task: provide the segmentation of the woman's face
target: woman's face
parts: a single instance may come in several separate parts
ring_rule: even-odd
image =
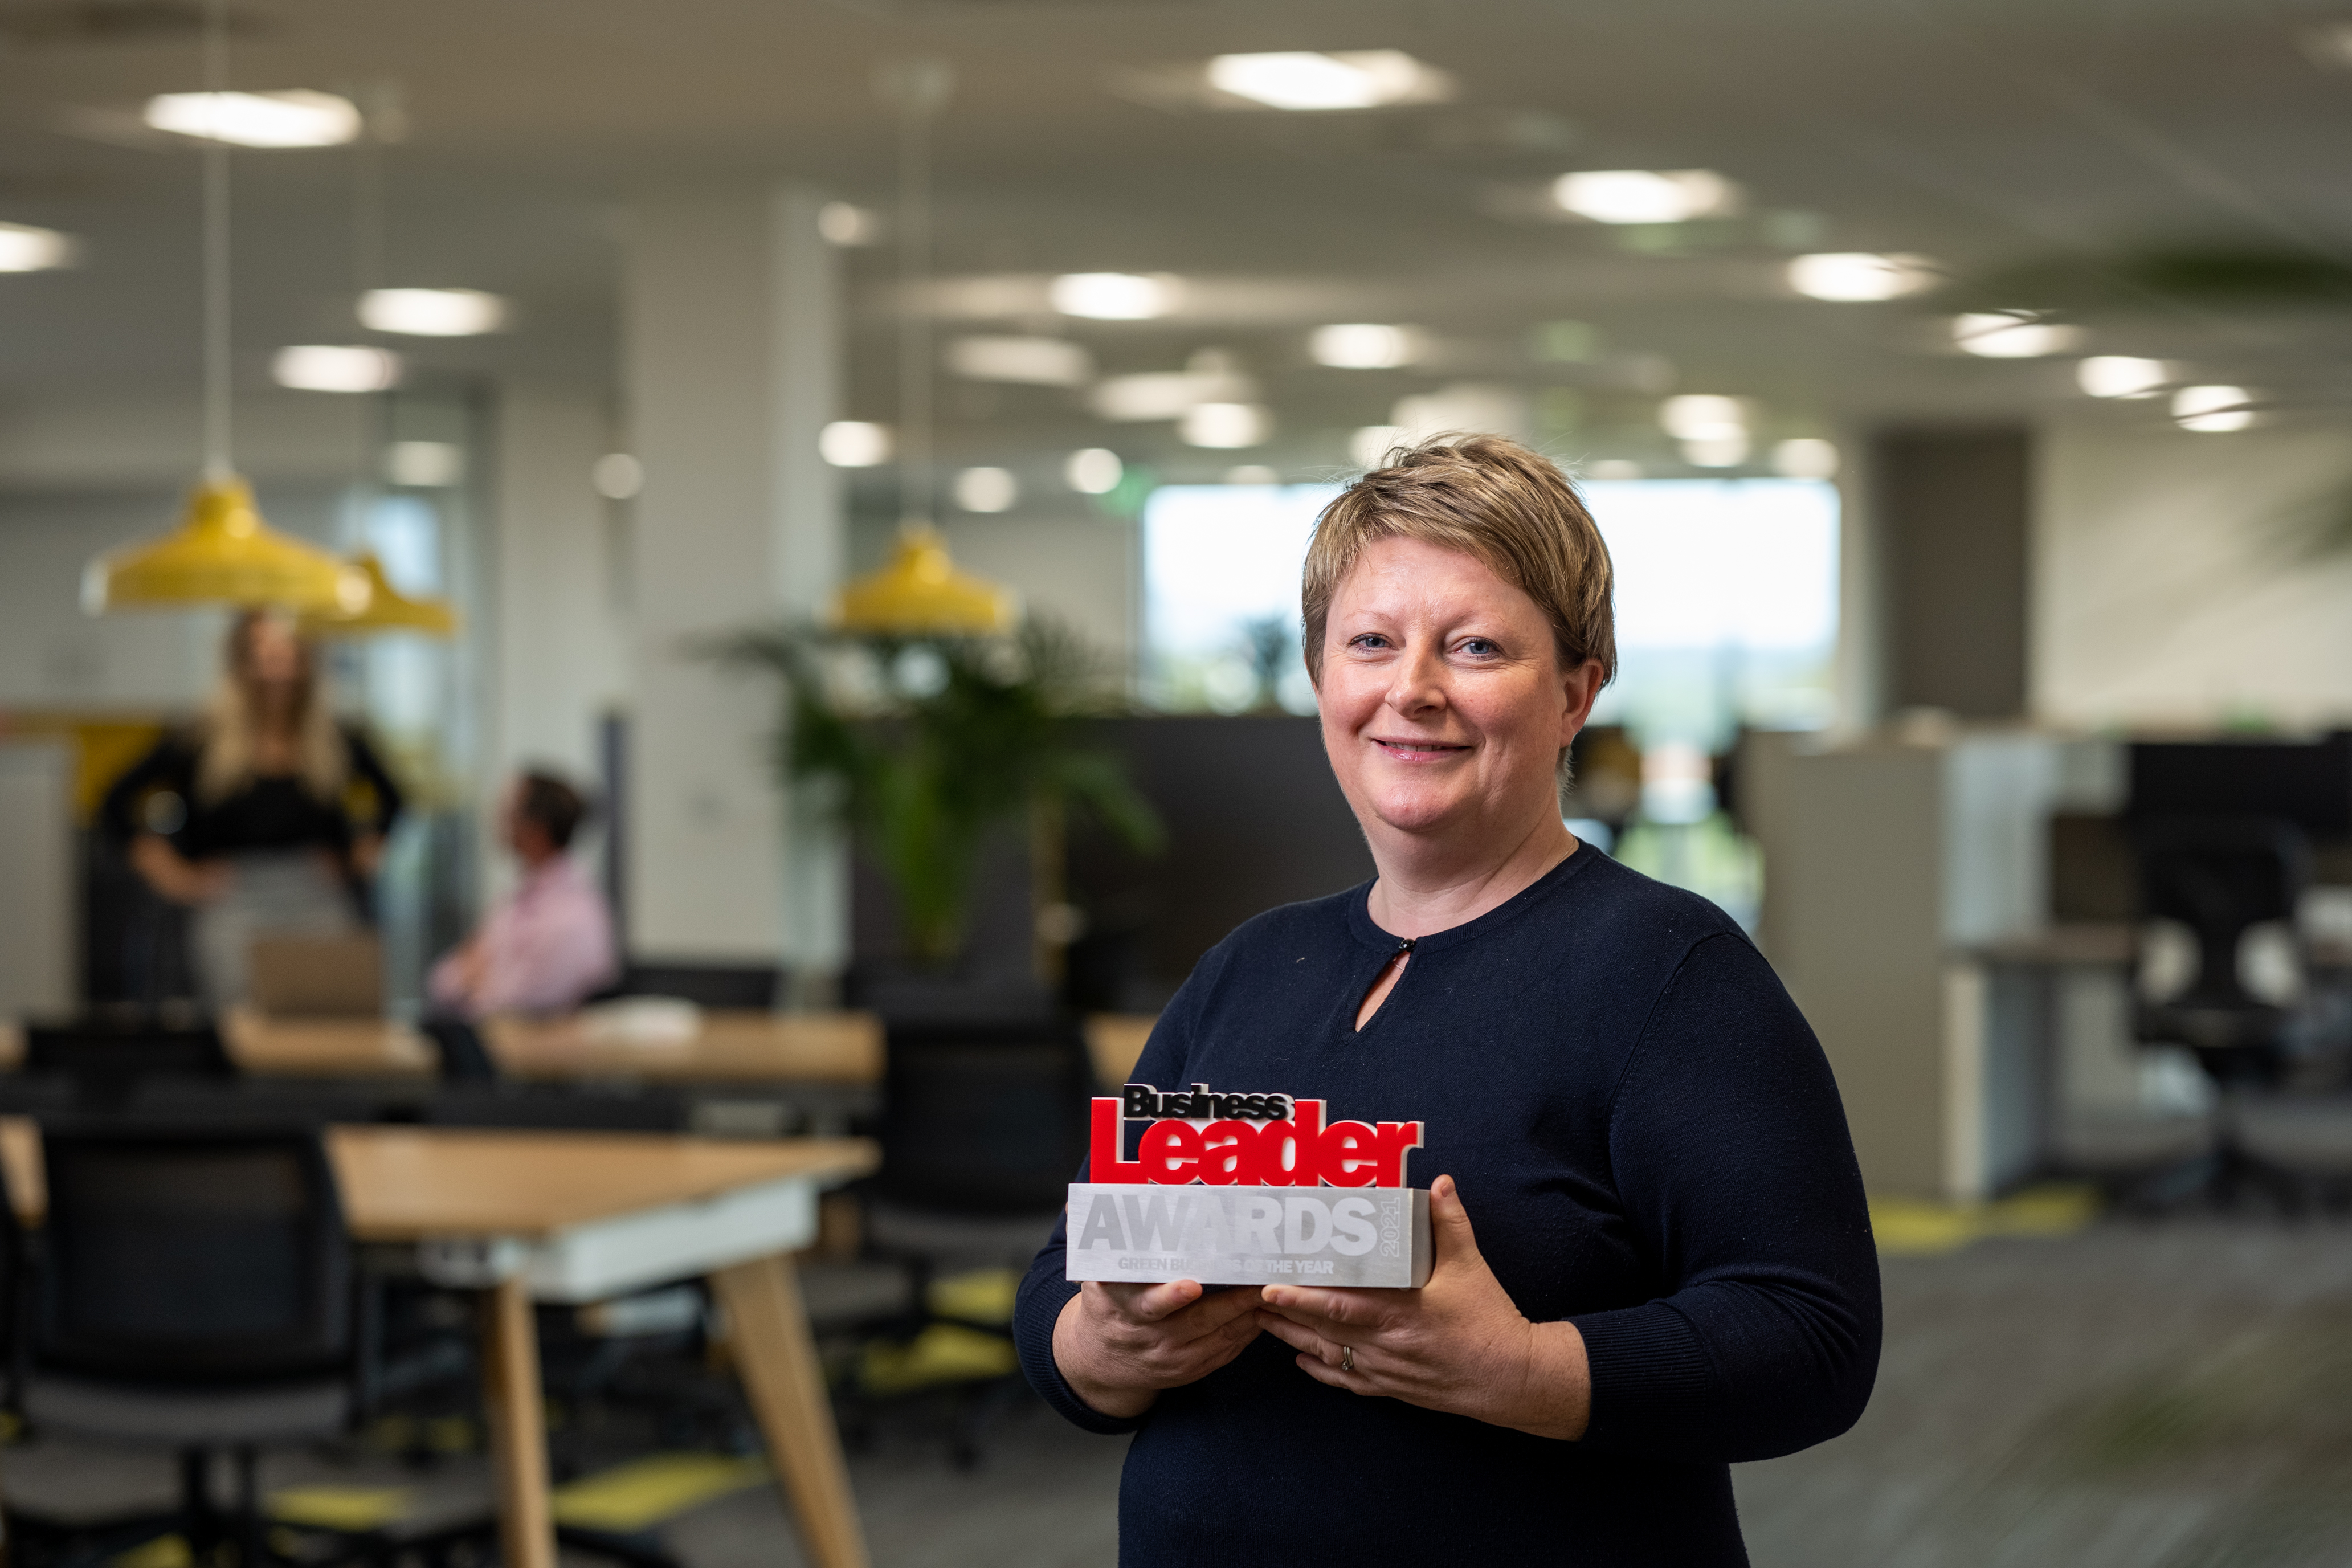
[[[289,688],[300,681],[304,667],[303,648],[292,626],[272,616],[254,620],[247,633],[244,677],[255,686],[272,689]]]
[[[1370,544],[1338,587],[1328,616],[1318,694],[1324,741],[1337,780],[1377,848],[1383,828],[1406,835],[1482,838],[1489,832],[1517,841],[1543,814],[1557,814],[1556,760],[1583,723],[1601,684],[1598,661],[1562,671],[1550,626],[1536,601],[1471,556],[1411,539],[1390,538]]]

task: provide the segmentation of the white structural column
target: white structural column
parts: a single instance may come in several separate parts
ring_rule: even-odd
[[[639,957],[681,961],[782,961],[800,977],[836,973],[845,957],[845,891],[840,853],[823,831],[791,808],[772,764],[780,695],[772,679],[719,669],[692,651],[698,638],[778,617],[818,613],[838,581],[844,551],[840,488],[817,454],[817,433],[835,409],[841,357],[836,261],[817,230],[817,195],[791,186],[684,195],[646,202],[630,215],[624,291],[624,377],[627,426],[646,478],[635,508],[632,584],[635,678],[631,722],[627,882],[632,947]]]

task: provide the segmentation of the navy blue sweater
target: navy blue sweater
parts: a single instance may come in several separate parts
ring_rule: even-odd
[[[1368,887],[1257,916],[1206,955],[1159,1021],[1134,1075],[1139,1083],[1327,1099],[1328,1119],[1424,1121],[1426,1145],[1409,1155],[1409,1184],[1454,1176],[1486,1261],[1529,1319],[1576,1322],[1591,1364],[1591,1422],[1580,1441],[1557,1441],[1319,1384],[1297,1367],[1290,1348],[1264,1333],[1227,1367],[1160,1397],[1139,1421],[1105,1418],[1075,1396],[1052,1360],[1052,1327],[1071,1294],[1059,1227],[1023,1284],[1014,1325],[1027,1377],[1071,1421],[1104,1434],[1139,1428],[1126,1461],[1120,1498],[1121,1564],[1135,1568],[1278,1560],[1300,1563],[1716,1564],[1745,1562],[1727,1464],[1788,1454],[1843,1432],[1860,1416],[1874,1376],[1880,1336],[1879,1279],[1864,1194],[1835,1085],[1812,1033],[1754,946],[1712,905],[1582,847],[1536,884],[1477,921],[1421,939],[1391,994],[1360,1032],[1353,1015],[1384,962],[1402,944],[1370,920]]]

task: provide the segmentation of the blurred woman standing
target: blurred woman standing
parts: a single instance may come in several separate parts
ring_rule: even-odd
[[[256,611],[240,615],[226,639],[226,671],[200,721],[163,740],[110,789],[101,820],[146,882],[162,897],[192,907],[194,957],[205,999],[216,1011],[245,996],[251,942],[265,934],[333,935],[352,931],[361,924],[361,890],[378,867],[383,841],[402,809],[401,793],[361,734],[333,717],[312,647],[280,613]]]

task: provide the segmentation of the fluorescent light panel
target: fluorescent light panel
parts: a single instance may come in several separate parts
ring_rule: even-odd
[[[840,468],[872,468],[887,462],[893,452],[892,432],[886,425],[859,421],[835,421],[824,426],[819,434],[819,454],[827,464]]]
[[[1961,351],[1982,357],[2003,358],[2042,357],[2068,351],[2079,344],[2084,334],[2079,327],[2045,321],[2027,314],[2013,312],[1979,312],[1955,317],[1952,325],[1953,341]]]
[[[0,272],[29,272],[66,267],[73,260],[76,246],[72,237],[57,231],[31,226],[0,223]]]
[[[1179,424],[1179,435],[1187,445],[1212,449],[1243,448],[1261,444],[1271,432],[1272,420],[1270,411],[1256,404],[1213,402],[1201,404],[1186,411]]]
[[[1296,111],[1325,111],[1369,109],[1401,103],[1441,101],[1452,96],[1451,78],[1399,50],[1323,52],[1297,51],[1222,55],[1210,60],[1206,72],[1208,83],[1218,91],[1269,108]]]
[[[2085,358],[2076,367],[2077,384],[2088,395],[2105,398],[2137,398],[2155,395],[2172,377],[2171,367],[2161,360],[2108,355]]]
[[[1553,185],[1553,199],[1562,209],[1592,221],[1612,225],[1668,224],[1729,212],[1738,205],[1738,188],[1717,173],[1706,170],[1656,171],[1615,170],[1577,172],[1561,175]]]
[[[507,322],[508,303],[498,295],[464,289],[379,289],[363,293],[358,306],[359,321],[373,331],[410,335],[449,337],[478,335],[496,331]]]
[[[1124,465],[1117,453],[1107,448],[1091,447],[1072,452],[1065,461],[1064,469],[1065,479],[1071,489],[1081,493],[1094,495],[1106,494],[1116,489],[1124,476]]]
[[[1309,339],[1309,355],[1319,364],[1338,368],[1366,369],[1392,368],[1411,363],[1418,355],[1417,333],[1409,327],[1368,323],[1331,324],[1316,329]]]
[[[953,480],[952,492],[956,503],[961,510],[979,513],[997,513],[1009,510],[1018,499],[1019,488],[1016,477],[1005,468],[993,467],[977,467],[961,470]]]
[[[2183,429],[2201,433],[2224,433],[2245,429],[2255,421],[2248,390],[2238,385],[2207,384],[2182,388],[2172,397],[2170,407],[2173,416]]]
[[[272,359],[272,375],[278,384],[292,389],[341,394],[360,394],[385,390],[398,383],[403,366],[397,354],[372,346],[299,345],[281,348]]]
[[[363,126],[358,109],[348,100],[336,95],[303,89],[269,92],[189,92],[160,94],[148,100],[142,117],[151,128],[176,134],[254,148],[293,148],[340,145],[355,140]]]
[[[1791,289],[1810,298],[1829,301],[1861,302],[1891,300],[1919,291],[1937,281],[1936,270],[1924,258],[1903,254],[1850,253],[1816,253],[1796,257],[1789,265],[1787,276]]]
[[[1063,315],[1097,320],[1149,320],[1167,315],[1173,308],[1180,289],[1176,279],[1165,276],[1107,272],[1066,274],[1053,279],[1048,296],[1053,309]]]
[[[1058,386],[1078,386],[1093,379],[1093,358],[1083,345],[1057,338],[1007,336],[962,337],[948,343],[944,355],[949,370],[961,377],[978,381]]]

